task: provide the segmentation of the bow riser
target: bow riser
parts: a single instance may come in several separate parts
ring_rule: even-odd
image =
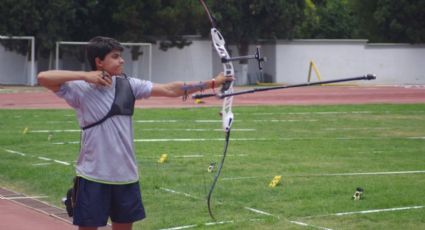
[[[225,46],[226,44],[224,39],[220,32],[216,28],[212,28],[211,31],[212,42],[217,53],[222,61],[224,72],[225,76],[230,77],[234,77],[234,68],[232,62],[223,61],[231,58]],[[233,99],[233,97],[226,97],[224,100],[221,113],[223,129],[225,132],[229,132],[231,128],[233,121],[234,116],[231,110]],[[229,81],[223,86],[221,90],[221,94],[229,94],[233,93],[233,81]]]

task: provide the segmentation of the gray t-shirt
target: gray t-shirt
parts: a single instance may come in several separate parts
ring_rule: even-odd
[[[133,141],[133,133],[132,120],[130,116],[117,115],[110,118],[98,125],[82,131],[81,140],[81,148],[79,157],[76,166],[76,174],[87,179],[105,183],[118,184],[134,183],[139,179]],[[64,99],[72,107],[76,110],[77,117],[80,127],[89,125],[103,118],[109,111],[113,102],[115,94],[115,87],[116,77],[112,77],[112,86],[108,87],[104,86],[99,86],[83,81],[71,81],[62,85],[56,95]],[[149,98],[152,88],[152,82],[133,78],[128,78],[136,99]]]

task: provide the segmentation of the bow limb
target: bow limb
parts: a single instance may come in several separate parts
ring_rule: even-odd
[[[211,199],[214,189],[222,170],[227,152],[230,136],[230,132],[234,117],[232,111],[233,96],[228,97],[224,98],[221,112],[222,120],[222,125],[225,132],[225,143],[224,147],[223,154],[221,161],[210,188],[207,198],[207,202],[209,214],[212,219],[215,220],[211,207]],[[232,60],[226,48],[226,44],[224,39],[220,32],[216,29],[216,25],[215,20],[204,1],[205,0],[199,0],[205,10],[207,14],[212,25],[211,34],[212,42],[216,51],[222,62],[223,66],[223,71],[226,77],[233,78],[234,76],[234,70],[233,63],[228,60]],[[220,95],[233,93],[233,81],[229,81],[224,84],[220,90]]]

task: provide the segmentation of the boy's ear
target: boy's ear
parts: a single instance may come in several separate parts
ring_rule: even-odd
[[[103,69],[103,61],[98,57],[95,58],[96,69],[99,69],[97,70],[102,69]]]

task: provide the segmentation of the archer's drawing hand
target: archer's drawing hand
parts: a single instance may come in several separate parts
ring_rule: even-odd
[[[105,71],[89,71],[91,72],[87,72],[85,81],[100,86],[111,86],[112,84],[112,79],[110,75]]]

